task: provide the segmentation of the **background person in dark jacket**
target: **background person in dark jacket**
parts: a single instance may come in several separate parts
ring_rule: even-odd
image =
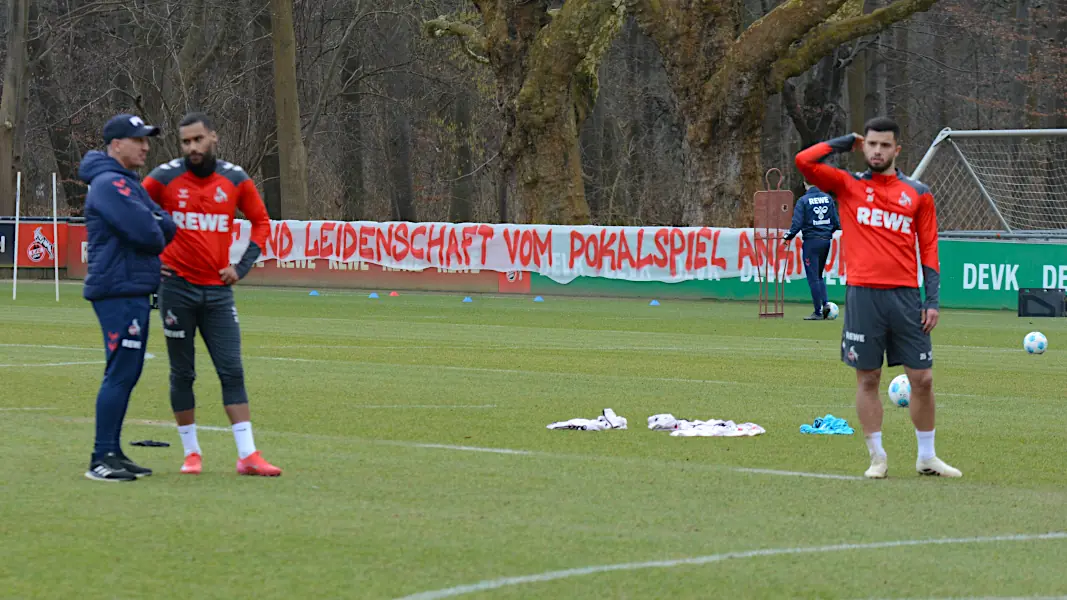
[[[815,311],[804,320],[820,320],[828,317],[830,310],[824,275],[825,266],[834,232],[841,229],[836,206],[832,197],[806,182],[807,193],[796,201],[791,227],[785,238],[786,242],[792,240],[797,234],[802,232],[803,242],[803,259]]]
[[[149,196],[141,185],[139,175],[132,170],[144,166],[149,146],[148,137],[159,135],[159,129],[145,124],[138,116],[123,114],[109,120],[102,131],[107,152],[89,151],[79,166],[79,177],[90,186],[84,210],[88,240],[88,270],[82,295],[91,302],[103,331],[106,365],[96,402],[96,431],[94,448],[86,478],[103,481],[130,481],[153,473],[130,460],[121,450],[120,435],[131,392],[141,375],[148,336],[151,294],[155,293],[161,280],[159,256],[176,231],[172,220]]]

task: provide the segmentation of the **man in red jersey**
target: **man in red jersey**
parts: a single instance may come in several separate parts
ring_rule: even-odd
[[[161,257],[164,277],[160,288],[160,306],[170,363],[170,400],[185,453],[181,473],[200,474],[203,462],[196,432],[193,386],[195,378],[195,333],[199,327],[221,383],[224,407],[230,420],[238,451],[237,472],[242,475],[280,476],[281,470],[267,462],[255,448],[241,357],[239,320],[231,286],[246,275],[263,249],[270,227],[267,211],[253,181],[240,167],[216,158],[217,136],[207,115],[192,112],[178,124],[184,158],[171,161],[154,169],[142,183],[153,199],[172,215],[178,232]],[[237,265],[230,264],[230,248],[236,208],[252,223],[251,243]]]
[[[891,118],[879,117],[866,122],[863,136],[854,133],[811,146],[796,156],[796,166],[809,182],[835,197],[838,203],[847,276],[846,306],[840,359],[857,371],[856,406],[872,462],[865,475],[870,478],[884,478],[887,474],[887,459],[881,437],[883,410],[879,389],[883,355],[890,367],[903,364],[911,385],[910,413],[918,441],[917,473],[958,478],[963,474],[936,457],[934,449],[935,405],[932,381],[932,347],[930,333],[939,321],[939,291],[938,228],[933,195],[927,186],[902,174],[894,165],[900,151],[898,126]],[[822,163],[829,155],[862,149],[869,171],[854,174]],[[925,304],[919,294],[919,264],[925,289]]]

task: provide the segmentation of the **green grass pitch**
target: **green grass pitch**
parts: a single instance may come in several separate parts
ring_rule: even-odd
[[[759,320],[755,304],[640,300],[507,297],[414,294],[370,300],[361,292],[237,288],[245,364],[257,446],[286,472],[277,480],[236,476],[236,450],[222,410],[218,380],[202,342],[198,342],[197,400],[201,430],[206,472],[198,477],[178,475],[182,449],[169,412],[167,364],[159,314],[153,311],[146,368],[131,402],[123,437],[125,451],[157,474],[132,484],[108,485],[83,479],[92,442],[95,395],[102,372],[101,334],[79,285],[64,284],[57,304],[51,284],[21,282],[14,302],[7,282],[0,292],[0,413],[0,598],[400,598],[431,591],[420,598],[873,598],[1047,596],[1067,593],[1067,538],[988,539],[1067,531],[1066,326],[1062,320],[1020,318],[1008,313],[946,310],[934,335],[938,455],[964,472],[963,480],[928,479],[914,474],[916,443],[907,410],[887,405],[884,433],[891,478],[881,482],[861,479],[868,460],[854,409],[854,374],[839,361],[841,322],[804,322],[807,305],[787,305],[785,320]],[[680,417],[757,422],[768,432],[755,438],[677,438],[647,429],[646,417],[665,411]],[[549,431],[546,424],[575,417],[594,418],[607,406],[630,421],[626,431]],[[807,436],[798,427],[828,413],[848,419],[854,436]],[[1021,338],[1032,329],[1046,333],[1051,347],[1042,357],[1025,354]],[[170,448],[129,447],[138,439],[168,440]],[[899,368],[883,372],[883,391]]]

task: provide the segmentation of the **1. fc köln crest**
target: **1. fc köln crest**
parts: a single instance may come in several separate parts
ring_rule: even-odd
[[[39,262],[47,256],[49,260],[54,260],[55,256],[53,243],[44,235],[42,227],[37,227],[34,232],[32,241],[27,248],[27,257],[34,262]]]

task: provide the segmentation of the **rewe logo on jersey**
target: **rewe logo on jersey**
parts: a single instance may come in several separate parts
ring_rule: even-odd
[[[174,211],[171,216],[177,228],[185,230],[230,233],[230,219],[229,215],[221,214],[201,213]]]
[[[912,233],[911,224],[913,218],[893,212],[877,208],[870,208],[861,206],[857,208],[856,217],[856,221],[860,224],[878,228],[883,228],[908,234]]]

